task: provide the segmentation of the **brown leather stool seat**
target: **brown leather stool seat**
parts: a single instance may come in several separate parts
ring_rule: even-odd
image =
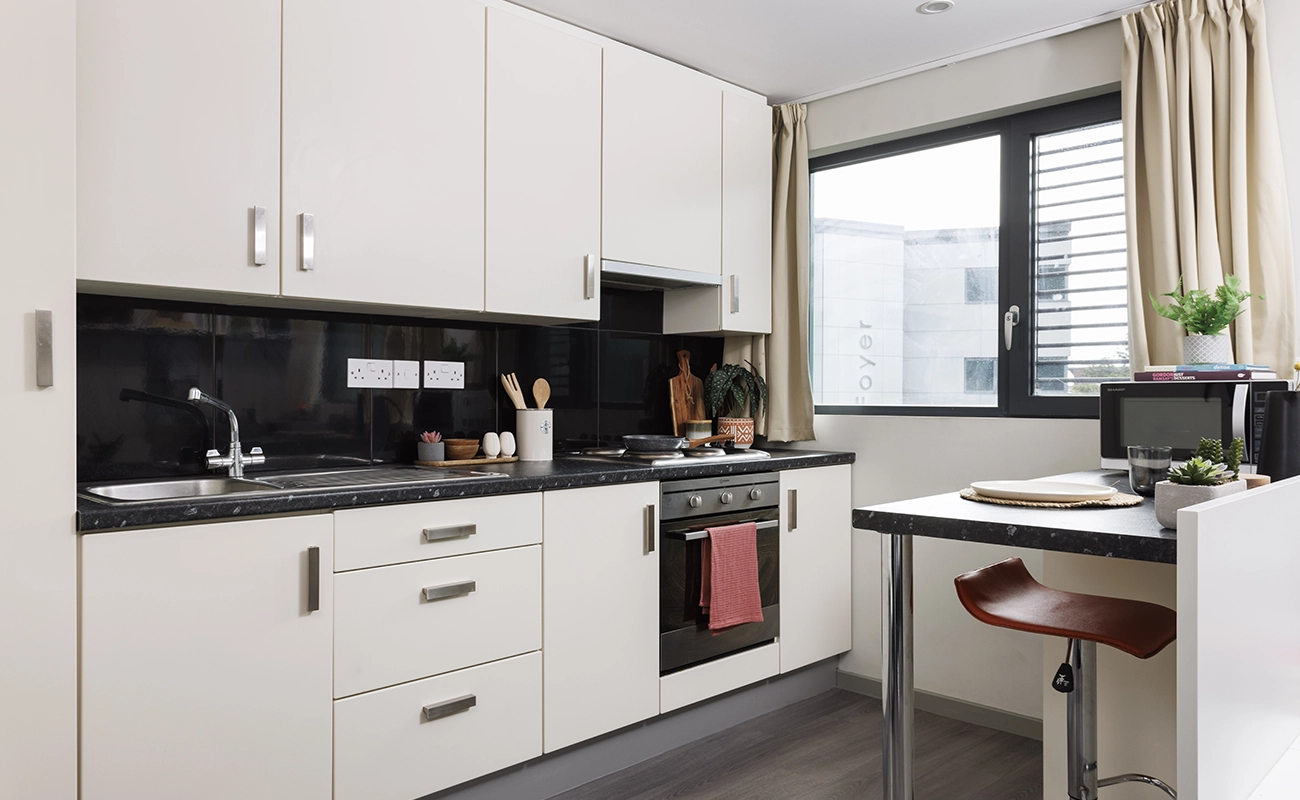
[[[987,624],[1022,631],[1106,644],[1142,659],[1151,658],[1176,638],[1176,612],[1163,606],[1146,602],[1061,591],[1044,586],[1036,581],[1019,558],[1009,559],[959,576],[954,580],[960,601],[972,616]]]

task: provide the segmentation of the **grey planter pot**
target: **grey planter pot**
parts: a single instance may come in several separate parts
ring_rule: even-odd
[[[1184,364],[1230,364],[1235,363],[1232,349],[1231,338],[1227,333],[1217,335],[1186,335],[1184,342]]]
[[[425,462],[435,462],[445,460],[445,446],[443,442],[427,443],[422,441],[417,443],[417,460]]]
[[[1245,491],[1247,486],[1245,481],[1238,480],[1215,486],[1199,486],[1176,484],[1169,481],[1163,481],[1157,484],[1155,490],[1155,505],[1157,521],[1165,528],[1177,530],[1177,514],[1180,509]]]

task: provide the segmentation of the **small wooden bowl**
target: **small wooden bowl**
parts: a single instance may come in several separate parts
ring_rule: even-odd
[[[473,458],[477,453],[479,449],[480,443],[477,439],[461,439],[449,438],[443,440],[445,447],[447,460],[464,460]]]

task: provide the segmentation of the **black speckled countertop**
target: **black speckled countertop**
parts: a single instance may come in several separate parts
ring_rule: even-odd
[[[1176,563],[1177,540],[1175,532],[1164,528],[1156,521],[1153,500],[1146,497],[1141,505],[1125,508],[1048,509],[1005,506],[964,500],[956,492],[856,509],[853,513],[854,528],[893,534],[903,534],[1162,563]],[[1096,470],[1046,478],[1052,480],[1111,486],[1130,494],[1127,472]]]
[[[560,459],[548,462],[522,462],[474,467],[476,471],[500,473],[506,477],[448,481],[419,485],[289,491],[247,496],[235,495],[177,501],[106,504],[78,495],[78,531],[90,532],[261,516],[283,515],[364,506],[409,503],[443,499],[552,490],[608,484],[668,480],[734,474],[743,474],[851,463],[856,459],[854,453],[767,449],[772,458],[726,463],[702,463],[695,461],[686,466],[654,467],[582,460]]]

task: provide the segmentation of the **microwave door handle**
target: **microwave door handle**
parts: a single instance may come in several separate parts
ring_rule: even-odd
[[[1247,383],[1239,383],[1234,386],[1234,395],[1232,409],[1232,438],[1241,438],[1243,442],[1247,441],[1246,427],[1250,414],[1247,407],[1251,385]]]

